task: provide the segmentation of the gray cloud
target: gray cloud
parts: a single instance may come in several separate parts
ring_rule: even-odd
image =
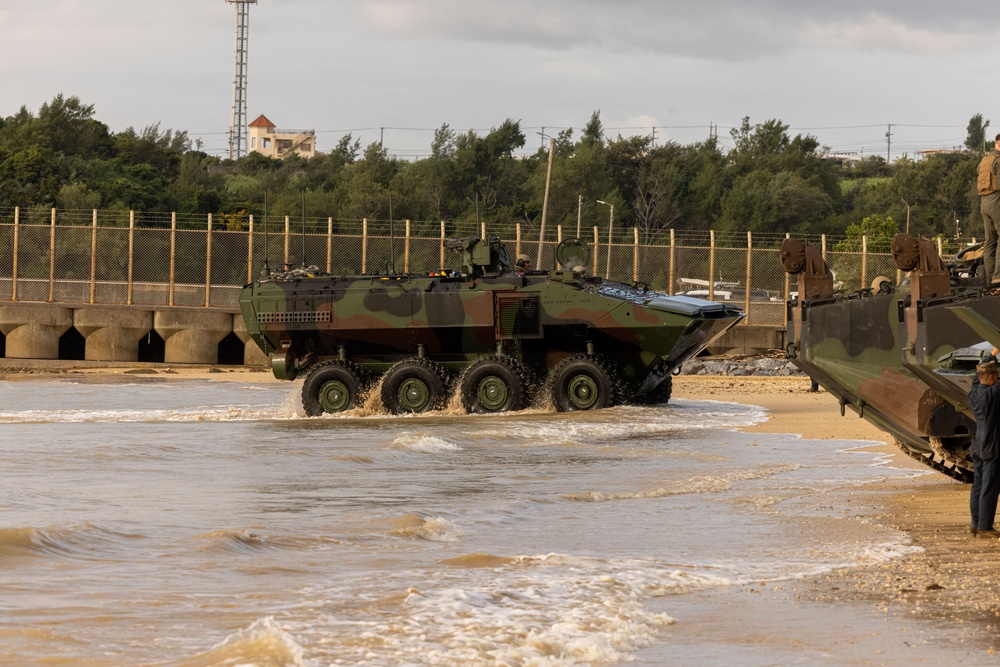
[[[815,47],[854,51],[894,50],[919,53],[955,50],[988,33],[984,24],[964,18],[946,3],[922,4],[895,2],[872,3],[852,0],[824,3],[781,0],[754,2],[731,0],[712,2],[625,0],[610,2],[599,0],[564,0],[540,4],[523,0],[496,2],[486,0],[371,0],[354,4],[354,11],[371,29],[388,32],[400,38],[425,41],[445,39],[470,42],[520,44],[542,50],[593,48],[614,52],[634,52],[717,60],[752,59]]]
[[[600,109],[606,126],[626,134],[659,124],[661,137],[687,141],[705,138],[709,122],[722,125],[721,137],[746,114],[755,122],[778,117],[796,127],[873,126],[862,130],[809,130],[823,141],[851,147],[878,145],[886,123],[899,123],[898,145],[913,149],[926,139],[908,138],[905,123],[954,126],[923,135],[938,148],[961,142],[969,115],[981,112],[990,117],[996,78],[992,64],[1000,55],[987,24],[948,4],[858,0],[819,3],[806,0],[546,0],[261,0],[251,8],[249,115],[264,113],[283,126],[316,127],[331,146],[343,130],[354,129],[365,143],[382,138],[381,126],[420,128],[404,147],[428,148],[432,129],[446,122],[458,130],[491,128],[510,116],[531,129],[582,126],[594,109]],[[12,114],[22,103],[33,109],[58,93],[81,96],[113,130],[156,123],[204,136],[213,152],[224,150],[232,102],[234,7],[220,0],[172,0],[169,4],[112,0],[4,0],[0,8],[0,74],[5,85],[0,116]],[[391,148],[403,148],[400,130],[385,132]]]

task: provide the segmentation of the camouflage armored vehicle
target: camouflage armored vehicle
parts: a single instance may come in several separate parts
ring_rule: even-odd
[[[942,472],[962,481],[971,481],[972,465],[967,453],[977,426],[966,400],[976,365],[990,345],[1000,343],[1000,332],[993,323],[1000,323],[1000,296],[987,291],[975,271],[976,260],[960,256],[954,264],[945,266],[931,241],[901,233],[893,239],[892,250],[897,267],[909,275],[898,287],[881,277],[871,288],[848,294],[834,294],[832,275],[816,247],[787,238],[780,249],[785,271],[798,277],[798,296],[788,307],[787,351],[795,364],[840,400],[842,415],[846,406],[891,435],[905,452]]]
[[[590,249],[582,240],[564,241],[555,252],[559,265],[577,270],[514,271],[504,245],[496,237],[448,239],[445,247],[462,257],[462,270],[439,270],[428,275],[329,275],[312,268],[267,274],[243,288],[239,302],[250,337],[270,356],[275,377],[291,380],[304,375],[302,403],[309,416],[351,409],[368,387],[379,383],[383,406],[392,413],[420,412],[441,406],[457,383],[463,406],[472,412],[497,412],[522,409],[542,391],[550,391],[553,405],[560,411],[597,409],[623,402],[666,402],[671,394],[671,372],[745,317],[736,307],[688,297],[667,296],[640,283],[623,284],[588,275],[581,269],[590,262]]]

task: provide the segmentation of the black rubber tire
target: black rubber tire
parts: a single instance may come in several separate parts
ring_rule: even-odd
[[[393,414],[419,413],[439,408],[447,396],[446,384],[440,371],[435,364],[423,358],[414,358],[399,362],[386,372],[381,381],[381,399],[386,410]]]
[[[474,362],[465,372],[460,389],[462,403],[466,411],[479,414],[496,413],[523,409],[526,404],[527,389],[522,372],[515,363],[500,357],[485,357]]]
[[[607,408],[615,405],[618,399],[617,392],[617,384],[612,373],[601,360],[585,355],[576,355],[566,360],[554,371],[551,382],[553,403],[556,410],[561,412]]]
[[[306,378],[302,390],[302,404],[307,415],[315,417],[327,413],[337,413],[356,407],[359,403],[362,386],[362,382],[359,374],[352,364],[338,360],[323,363],[313,367]]]
[[[672,377],[668,375],[656,388],[649,392],[641,395],[639,400],[636,400],[637,404],[646,405],[659,405],[668,403],[672,394]]]

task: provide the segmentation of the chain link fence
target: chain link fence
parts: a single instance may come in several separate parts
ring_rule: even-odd
[[[577,229],[549,228],[540,243],[537,230],[517,223],[499,225],[471,222],[356,220],[310,218],[263,221],[244,216],[39,209],[0,209],[0,300],[222,308],[237,309],[240,289],[267,268],[274,270],[310,265],[335,274],[423,273],[461,267],[462,257],[445,250],[445,238],[499,236],[512,256],[526,253],[539,268],[555,268],[555,248],[567,233],[576,236]],[[635,228],[609,229],[580,230],[593,251],[588,272],[621,282],[642,281],[656,290],[734,303],[746,309],[749,324],[782,326],[785,321],[785,303],[796,284],[786,276],[778,255],[782,234],[723,233],[670,230],[644,236]],[[827,236],[802,238],[820,247],[835,276],[837,287],[847,292],[868,287],[876,276],[885,276],[897,281],[901,278],[889,253],[868,251],[864,240]],[[946,259],[960,249],[939,238],[938,249]]]

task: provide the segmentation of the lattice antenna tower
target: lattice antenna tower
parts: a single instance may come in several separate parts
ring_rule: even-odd
[[[247,67],[249,16],[249,5],[257,4],[257,0],[226,0],[226,3],[236,4],[236,32],[234,84],[232,116],[229,140],[229,159],[238,159],[244,154],[246,143],[247,103]]]

